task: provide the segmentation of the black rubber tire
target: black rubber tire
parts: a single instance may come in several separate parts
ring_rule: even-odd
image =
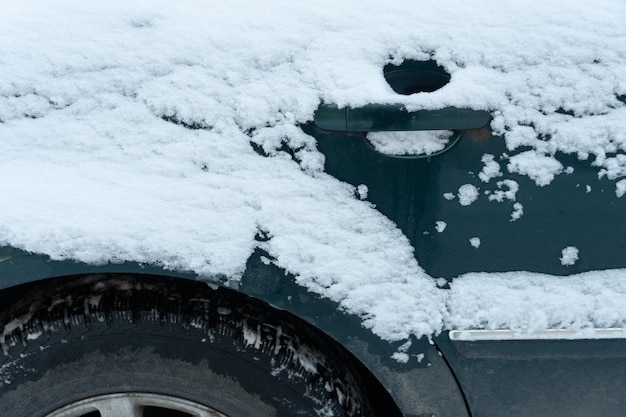
[[[136,392],[169,395],[211,407],[230,417],[291,416],[367,416],[370,409],[342,352],[324,342],[314,330],[285,319],[285,314],[257,301],[225,289],[212,289],[203,284],[182,285],[176,280],[152,277],[102,275],[86,277],[57,288],[41,288],[1,313],[0,324],[4,329],[4,356],[0,370],[0,417],[44,417],[55,410],[83,399],[109,394]]]

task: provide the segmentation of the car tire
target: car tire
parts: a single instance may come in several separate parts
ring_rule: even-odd
[[[4,417],[181,417],[338,416],[369,416],[370,409],[345,356],[308,327],[286,318],[286,313],[271,308],[263,303],[222,288],[212,289],[204,284],[180,285],[178,281],[151,277],[124,277],[108,275],[87,277],[62,287],[38,289],[2,313],[4,339],[2,345],[4,357],[0,370],[0,415]]]

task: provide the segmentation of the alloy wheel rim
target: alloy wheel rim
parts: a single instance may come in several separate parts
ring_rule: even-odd
[[[119,393],[92,397],[72,403],[48,414],[44,417],[144,417],[174,415],[178,417],[229,417],[216,410],[192,401],[166,395],[146,393]]]

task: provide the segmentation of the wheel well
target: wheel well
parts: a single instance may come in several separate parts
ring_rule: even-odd
[[[246,319],[260,323],[283,323],[292,328],[305,343],[324,355],[335,366],[346,367],[355,378],[355,382],[361,387],[372,406],[374,416],[400,417],[402,414],[388,392],[368,368],[336,340],[306,321],[289,312],[277,308],[263,301],[232,289],[194,280],[157,275],[125,274],[87,274],[52,278],[19,285],[0,291],[0,305],[7,306],[0,311],[0,326],[4,326],[0,334],[0,341],[3,346],[9,343],[27,343],[28,333],[21,325],[40,303],[54,304],[54,299],[78,291],[91,291],[104,285],[113,286],[120,290],[127,290],[135,288],[149,289],[157,292],[165,292],[171,300],[184,295],[183,299],[191,299],[195,297],[210,297],[228,309],[245,308]]]

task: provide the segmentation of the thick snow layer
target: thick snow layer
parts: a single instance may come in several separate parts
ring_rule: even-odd
[[[496,329],[511,329],[529,332],[547,329],[567,329],[580,330],[581,336],[594,337],[590,329],[597,327],[603,328],[626,327],[626,270],[591,272],[564,277],[559,277],[523,272],[515,272],[498,274],[476,273],[467,274],[454,280],[451,286],[448,303],[449,307],[448,326],[461,329],[475,328]]]
[[[452,286],[452,298],[419,268],[408,240],[366,200],[366,189],[355,189],[326,175],[314,139],[304,134],[297,125],[310,120],[321,102],[358,106],[370,103],[402,103],[410,110],[454,106],[492,111],[494,132],[504,136],[510,159],[485,159],[484,181],[498,176],[497,161],[510,171],[530,176],[538,185],[546,185],[564,170],[553,156],[558,150],[585,158],[611,181],[626,174],[626,128],[626,33],[623,22],[626,3],[606,0],[594,2],[510,2],[442,0],[422,8],[407,0],[385,3],[379,1],[307,2],[234,0],[219,4],[197,0],[137,2],[30,1],[5,0],[0,7],[0,190],[0,243],[60,258],[95,263],[130,260],[238,279],[254,247],[263,246],[279,266],[294,274],[301,285],[339,302],[343,308],[364,318],[363,324],[385,339],[396,340],[440,331],[444,325],[455,328],[547,325],[621,323],[626,310],[598,310],[592,301],[622,291],[614,279],[600,279],[592,291],[582,284],[565,289],[564,280],[549,278],[556,288],[575,293],[560,304],[541,296],[542,280],[515,274],[517,287],[507,280],[481,275],[463,277]],[[405,59],[434,59],[451,74],[451,83],[434,93],[398,96],[383,79],[382,66]],[[481,284],[492,281],[500,284],[509,310],[501,312],[497,296],[491,300]],[[509,189],[492,194],[497,201],[516,198],[513,183],[496,183]],[[470,203],[479,196],[476,188],[459,194],[460,204]],[[293,156],[281,150],[284,144],[297,151]],[[270,239],[264,242],[254,240],[258,233]],[[460,291],[467,282],[474,290]],[[624,194],[621,181],[615,191]],[[529,323],[536,315],[546,319]]]

